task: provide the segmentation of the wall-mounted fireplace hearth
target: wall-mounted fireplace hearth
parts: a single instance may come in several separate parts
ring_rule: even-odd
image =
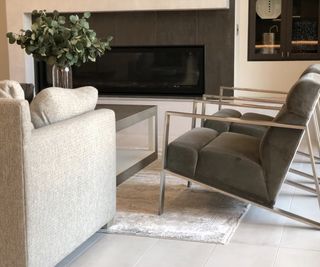
[[[204,92],[204,46],[130,46],[126,47],[115,47],[95,62],[85,64],[80,67],[73,67],[73,83],[74,87],[79,87],[89,85],[96,87],[99,91],[99,95],[134,95],[161,96],[165,95],[178,96],[201,96]],[[44,77],[39,77],[44,87],[51,86],[51,80],[50,69],[45,65],[46,71],[42,71]]]

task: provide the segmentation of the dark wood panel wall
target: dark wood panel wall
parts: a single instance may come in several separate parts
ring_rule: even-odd
[[[205,45],[205,92],[208,94],[218,94],[220,85],[233,86],[234,80],[234,0],[230,0],[230,9],[226,10],[190,11],[170,11],[148,12],[117,12],[93,13],[91,20],[91,25],[97,32],[100,37],[108,35],[114,36],[113,45],[129,46],[156,45]]]

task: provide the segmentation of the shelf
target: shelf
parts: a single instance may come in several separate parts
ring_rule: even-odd
[[[308,41],[298,40],[296,41],[292,41],[291,44],[294,45],[318,45],[318,41]]]
[[[155,152],[150,150],[134,149],[117,149],[117,175],[123,172],[143,159]]]
[[[275,44],[273,45],[255,45],[256,50],[257,49],[268,48],[280,48],[280,44]]]
[[[303,46],[301,45],[308,46],[313,46],[318,45],[319,42],[317,41],[307,41],[300,40],[296,41],[292,41],[291,44],[294,46]],[[256,50],[257,49],[268,48],[278,48],[278,49],[280,48],[280,44],[269,45],[265,45],[261,44],[262,45],[255,45]]]

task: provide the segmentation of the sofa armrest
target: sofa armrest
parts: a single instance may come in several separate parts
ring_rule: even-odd
[[[27,258],[27,254],[24,241],[26,240],[25,225],[25,210],[24,187],[25,161],[25,152],[24,147],[29,143],[32,129],[28,102],[24,100],[8,99],[0,99],[0,266],[24,266]]]
[[[115,120],[114,111],[103,109],[86,113],[79,116],[44,127],[33,130],[30,144],[28,148],[28,171],[26,181],[26,217],[29,257],[30,266],[53,266],[98,230],[112,219],[115,213],[116,171]]]

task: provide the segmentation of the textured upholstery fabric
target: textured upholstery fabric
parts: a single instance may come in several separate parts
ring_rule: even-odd
[[[115,120],[114,113],[109,110],[102,110],[94,111],[38,129],[32,131],[28,101],[0,100],[0,177],[1,181],[0,192],[0,252],[1,266],[46,267],[54,266],[95,232],[112,219],[115,214],[115,189],[116,185]]]
[[[189,177],[193,177],[194,175],[198,159],[198,154],[201,149],[211,141],[218,135],[217,131],[211,129],[203,128],[195,128],[181,136],[175,140],[168,146],[167,157],[166,168],[172,171]]]
[[[260,138],[266,133],[267,127],[261,126],[254,126],[246,124],[233,123],[227,122],[221,122],[210,120],[206,120],[203,127],[214,129],[220,133],[226,132],[231,131],[229,132],[241,133]],[[246,113],[242,115],[239,111],[231,109],[221,109],[221,110],[213,114],[214,116],[225,117],[240,118],[246,120],[261,120],[272,121],[274,118],[270,116],[256,113]]]
[[[94,87],[89,86],[76,89],[71,89],[55,88],[53,87],[42,90],[34,99],[31,103],[30,107],[31,113],[31,118],[35,128],[39,128],[57,122],[94,110],[97,102],[98,96],[98,91]]]
[[[305,75],[305,74],[312,73],[320,74],[320,64],[314,64],[310,65],[302,74],[301,77]]]
[[[31,266],[53,266],[58,260],[66,256],[100,228],[112,219],[115,213],[116,170],[115,131],[115,124],[114,113],[109,110],[100,110],[87,113],[75,118],[38,129],[34,133],[31,140],[29,154],[29,176],[26,182],[26,193],[28,197],[26,202],[27,222],[29,226],[27,230],[28,237],[29,261]]]
[[[236,133],[225,132],[220,135],[203,148],[199,154],[199,158],[195,176],[201,182],[250,199],[255,199],[255,200],[265,204],[270,205],[262,167],[260,163],[259,149],[260,141],[258,138],[253,137]]]
[[[0,81],[0,98],[8,98],[12,99],[23,100],[25,99],[25,95],[23,90],[21,86],[18,82],[9,80],[3,80],[5,81]]]
[[[293,157],[301,141],[303,132],[300,130],[293,130],[270,127],[263,138],[261,143],[260,154],[262,165],[265,171],[268,190],[271,199],[275,199],[280,189]],[[312,73],[309,73],[300,78],[288,93],[286,103],[275,118],[275,122],[299,125],[306,125],[311,115],[315,105],[319,97],[320,83],[320,75]]]
[[[230,129],[230,127],[231,123],[227,122],[222,122],[210,120],[206,120],[204,123],[204,127],[213,129],[219,132],[220,133],[224,132],[228,132]],[[221,109],[221,110],[213,114],[216,116],[221,117],[228,117],[239,118],[241,117],[241,113],[239,111],[231,109]]]
[[[263,126],[251,125],[246,124],[232,123],[230,127],[230,132],[240,133],[260,138],[262,138],[268,128],[268,127]],[[260,121],[258,120],[268,121],[272,121],[274,118],[270,116],[256,113],[246,113],[241,116],[241,119],[246,120],[255,120]]]
[[[30,143],[31,129],[29,113],[29,106],[27,101],[22,100],[4,99],[0,99],[0,191],[0,266],[26,266],[28,256],[25,244],[26,240],[26,227],[24,182],[25,168],[25,147]]]

